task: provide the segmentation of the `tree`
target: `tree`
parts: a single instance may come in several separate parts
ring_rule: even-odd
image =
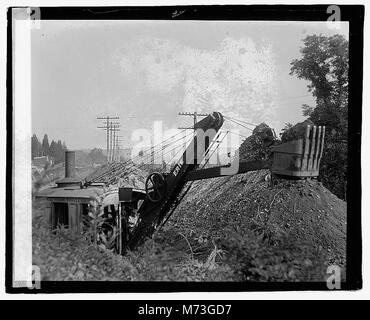
[[[329,126],[332,128],[347,129],[348,93],[348,41],[341,35],[336,35],[329,37],[318,35],[312,35],[306,37],[303,41],[305,46],[301,48],[302,58],[293,60],[291,64],[291,73],[296,75],[301,79],[309,80],[308,90],[313,94],[316,99],[316,107],[312,107],[307,105],[303,106],[304,115],[310,116],[316,124]]]
[[[279,132],[280,138],[284,133],[285,132],[293,127],[293,124],[292,124],[288,122],[287,124],[286,122],[284,128],[282,128],[280,134]]]
[[[90,165],[91,161],[91,160],[88,153],[82,150],[77,150],[75,154],[76,158],[76,165],[78,166],[85,167]]]
[[[58,149],[57,144],[53,139],[50,145],[49,152],[49,156],[53,158],[55,160],[57,159],[58,155]]]
[[[341,35],[337,34],[329,37],[321,35],[309,35],[303,41],[304,45],[300,51],[303,56],[299,59],[294,59],[291,63],[292,66],[290,74],[295,75],[299,78],[309,81],[308,89],[316,99],[316,106],[303,105],[303,115],[308,117],[317,125],[326,126],[325,146],[320,171],[320,178],[327,187],[334,193],[341,198],[345,199],[346,188],[347,162],[348,106],[348,41]]]
[[[92,164],[102,164],[106,163],[107,159],[107,158],[103,153],[102,149],[95,148],[90,151],[89,155]]]
[[[61,140],[58,140],[57,145],[57,151],[56,162],[58,163],[63,161],[64,157],[63,147],[62,142]]]
[[[48,139],[48,135],[46,134],[45,133],[42,143],[42,151],[44,156],[50,155],[49,154],[49,150],[50,148]]]
[[[36,135],[37,134],[33,134],[32,138],[31,139],[31,149],[32,159],[36,157],[41,156],[42,152],[42,148],[41,144]]]

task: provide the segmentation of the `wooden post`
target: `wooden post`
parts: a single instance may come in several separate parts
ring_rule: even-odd
[[[68,212],[69,228],[71,233],[72,239],[76,239],[77,235],[79,231],[80,211],[80,204],[76,203],[68,203]]]

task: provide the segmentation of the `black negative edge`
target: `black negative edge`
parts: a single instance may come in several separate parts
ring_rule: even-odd
[[[347,193],[348,197],[347,224],[347,265],[346,282],[342,284],[342,290],[354,290],[362,288],[362,255],[361,232],[361,164],[360,154],[361,140],[361,119],[362,93],[363,35],[364,5],[341,5],[341,20],[350,22],[349,42],[350,52],[349,80],[349,117],[348,184]],[[291,21],[326,21],[329,16],[326,12],[328,5],[254,5],[250,6],[238,5],[219,5],[215,6],[170,6],[148,7],[41,7],[41,19],[64,19],[73,20],[77,19],[106,20],[126,19],[203,20],[268,20]],[[327,290],[326,283],[247,283],[230,283],[218,282],[212,283],[164,282],[55,282],[41,281],[41,289],[33,293],[88,292],[161,292],[198,291],[256,291]],[[6,279],[5,284],[7,293],[30,293],[34,291],[25,288],[12,288],[13,255],[12,213],[13,209],[12,176],[13,113],[12,36],[12,8],[7,9],[7,110],[6,199]]]

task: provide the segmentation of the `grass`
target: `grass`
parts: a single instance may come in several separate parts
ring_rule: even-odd
[[[87,241],[82,234],[77,240],[72,240],[66,230],[59,228],[55,233],[51,232],[47,224],[42,218],[34,218],[33,229],[33,263],[41,268],[42,280],[65,281],[82,280],[123,281],[227,281],[234,280],[232,270],[225,265],[219,265],[214,257],[205,263],[188,253],[170,245],[163,245],[165,233],[154,239],[150,239],[135,252],[130,252],[125,256],[120,256],[110,251],[95,246]]]
[[[42,219],[34,219],[33,246],[34,264],[40,267],[43,280],[91,280],[114,281],[297,281],[303,278],[308,281],[317,281],[322,280],[324,263],[319,258],[321,252],[313,252],[310,247],[302,247],[298,250],[297,246],[286,239],[272,245],[268,240],[253,232],[241,235],[226,229],[221,237],[209,239],[195,234],[186,236],[178,231],[176,227],[170,226],[158,234],[152,239],[148,239],[136,252],[130,252],[125,256],[119,256],[110,251],[95,246],[84,239],[83,234],[78,240],[72,240],[65,229],[59,229],[53,234]]]

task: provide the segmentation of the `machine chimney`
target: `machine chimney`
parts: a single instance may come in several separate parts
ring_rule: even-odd
[[[75,151],[66,151],[65,154],[65,177],[62,179],[56,182],[57,186],[60,187],[72,187],[81,186],[81,181],[80,179],[76,177],[75,156]]]
[[[75,151],[65,151],[65,178],[74,178],[76,170],[75,169]]]

